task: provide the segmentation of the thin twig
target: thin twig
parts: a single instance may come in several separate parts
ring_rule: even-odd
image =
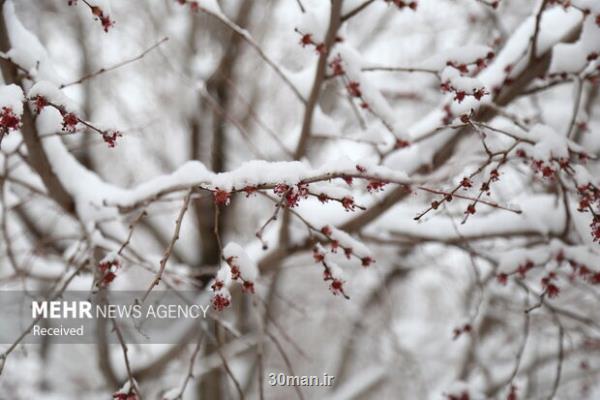
[[[168,37],[165,37],[138,55],[134,57],[120,62],[112,66],[108,67],[104,67],[94,72],[85,75],[75,81],[68,83],[60,84],[59,89],[82,83],[85,81],[96,77],[101,74],[113,71],[126,65],[141,59],[153,50],[169,39]]]
[[[201,336],[198,341],[193,352],[189,362],[188,372],[181,387],[179,392],[173,400],[181,400],[190,380],[194,377],[194,365],[198,354],[203,342],[204,336]]]
[[[534,62],[537,58],[538,37],[539,35],[541,24],[542,15],[547,4],[549,0],[543,0],[539,10],[536,15],[535,20],[535,25],[534,32],[531,38],[531,45],[530,62]]]
[[[342,22],[344,22],[352,18],[361,12],[374,2],[374,0],[367,0],[367,1],[358,6],[341,17]]]
[[[294,93],[299,100],[306,105],[306,100],[297,88],[276,63],[270,59],[256,41],[252,37],[248,31],[240,27],[230,20],[223,14],[214,12],[201,6],[200,5],[199,9],[218,20],[235,33],[241,36],[258,54],[274,71],[286,84]]]
[[[184,199],[183,205],[176,220],[176,223],[174,232],[170,242],[160,262],[159,270],[149,287],[142,298],[142,303],[144,302],[154,287],[158,285],[160,282],[166,266],[167,262],[171,255],[175,244],[179,238],[181,227],[185,214],[188,209],[193,189],[189,189]]]
[[[142,400],[141,392],[133,376],[128,356],[128,349],[118,325],[114,319],[111,319],[115,332],[122,349],[123,353],[124,360],[127,372],[130,385],[130,390],[133,389],[137,395],[139,400]]]

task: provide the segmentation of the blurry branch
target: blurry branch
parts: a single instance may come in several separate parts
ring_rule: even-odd
[[[130,365],[128,354],[128,348],[125,342],[120,329],[114,319],[111,319],[113,326],[115,332],[123,352],[123,356],[129,381],[130,385],[130,391],[132,390],[136,393],[139,400],[142,400],[142,396],[139,388],[132,374],[132,371]]]
[[[189,365],[187,374],[184,380],[178,393],[173,400],[181,400],[190,381],[194,376],[194,366],[198,354],[203,342],[204,336],[201,336],[198,341],[193,351],[189,361]]]
[[[144,302],[154,287],[160,283],[163,274],[176,242],[179,238],[182,223],[190,202],[192,191],[193,190],[189,190],[186,195],[184,199],[183,203],[176,221],[174,233],[168,246],[164,253],[163,257],[160,261],[160,265],[159,270],[156,275],[151,284],[143,296],[141,300],[142,304]]]
[[[567,137],[571,139],[577,130],[577,121],[582,100],[584,83],[580,76],[575,79],[576,90],[575,93],[575,99],[572,112],[571,120],[567,128]]]
[[[551,392],[547,399],[552,400],[555,398],[560,383],[563,363],[564,359],[564,337],[565,331],[563,326],[559,319],[554,314],[553,316],[556,324],[558,328],[558,348],[557,352],[558,356],[557,362],[556,373]]]
[[[104,73],[110,72],[129,64],[141,59],[150,52],[168,40],[168,37],[164,37],[152,46],[148,48],[138,55],[134,57],[120,62],[112,66],[108,67],[101,68],[95,72],[87,74],[83,76],[75,81],[68,83],[64,83],[59,86],[59,90],[69,86],[80,84],[89,79],[94,78]]]
[[[360,71],[367,72],[382,71],[391,72],[395,72],[418,73],[425,73],[434,75],[438,77],[440,76],[439,71],[435,70],[428,69],[422,68],[405,67],[383,66],[373,66],[369,67],[363,67]]]
[[[292,159],[293,155],[291,151],[287,148],[283,142],[279,137],[257,114],[254,110],[254,104],[256,103],[253,96],[252,100],[247,100],[232,81],[228,78],[227,83],[240,101],[247,107],[247,115],[253,120],[277,143],[281,150],[285,153],[288,158]],[[256,94],[259,91],[255,91]]]
[[[530,63],[524,68],[522,73],[515,79],[513,84],[505,91],[501,92],[494,100],[495,106],[505,106],[511,103],[531,81],[541,75],[548,69],[551,57],[551,48],[544,56]],[[340,228],[347,232],[353,232],[361,229],[376,219],[390,208],[408,196],[409,192],[403,187],[398,187],[386,195],[379,203],[374,205],[364,212],[343,224]],[[431,164],[421,166],[417,173],[425,173],[441,169],[453,155],[458,143],[470,127],[464,127],[453,132],[444,146],[440,147],[435,153]],[[483,122],[488,121],[498,114],[492,107],[484,107],[471,119]],[[581,26],[577,26],[573,31],[566,34],[562,41],[569,41],[578,35]]]
[[[405,279],[410,272],[410,268],[402,266],[396,266],[388,271],[369,294],[366,300],[360,307],[360,311],[356,313],[357,316],[346,334],[345,339],[341,344],[338,353],[339,354],[334,375],[335,379],[333,388],[341,387],[350,372],[351,360],[354,355],[355,349],[363,331],[368,323],[365,320],[365,316],[370,316],[373,309],[381,299],[383,291],[390,288],[400,280]]]
[[[305,8],[302,3],[301,0],[296,0],[297,3],[302,13],[305,13],[306,12]]]
[[[31,331],[42,318],[43,314],[40,313],[21,334],[0,356],[0,375],[1,375],[3,366],[5,365],[7,358],[11,353]],[[62,285],[55,291],[53,295],[45,301],[52,301],[60,298],[74,278],[88,265],[89,261],[86,257],[80,264],[71,275],[68,276]],[[67,265],[71,266],[75,259],[78,253],[76,252],[68,261]]]
[[[356,7],[350,11],[346,14],[342,16],[341,17],[342,22],[344,22],[352,18],[368,7],[371,4],[376,0],[368,0]]]
[[[23,272],[19,266],[13,248],[11,237],[8,226],[8,204],[6,200],[8,189],[6,185],[6,179],[0,176],[0,201],[1,199],[0,207],[2,212],[0,216],[0,224],[4,241],[4,246],[9,263],[17,276],[23,275]],[[3,170],[8,172],[7,166],[8,162],[8,158],[4,158]]]
[[[277,338],[272,333],[267,330],[266,333],[270,340],[274,343],[276,348],[284,361],[289,375],[293,376],[296,375],[294,371],[293,366],[283,347]],[[295,385],[294,384],[294,388],[300,400],[305,400],[301,390],[299,386]]]
[[[320,53],[318,62],[312,87],[305,109],[300,136],[294,155],[294,159],[299,160],[305,155],[306,149],[311,132],[314,112],[320,97],[321,90],[326,73],[328,57],[332,47],[335,43],[337,32],[341,24],[341,16],[342,0],[332,0],[332,4],[328,30],[326,34],[324,44],[325,50]]]
[[[144,209],[138,216],[133,219],[128,228],[129,232],[127,237],[117,252],[117,255],[121,255],[124,249],[130,244],[135,228],[142,219],[148,215],[147,211]]]
[[[225,357],[221,351],[220,348],[220,344],[214,348],[221,359],[223,368],[224,368],[228,375],[234,383],[236,389],[238,393],[240,400],[244,400],[244,394],[242,390],[241,386],[239,382],[233,373]]]
[[[72,197],[66,190],[54,172],[52,167],[43,147],[36,128],[33,115],[29,107],[25,106],[23,111],[21,132],[28,151],[28,156],[27,161],[39,176],[46,187],[51,198],[55,201],[67,212],[73,214],[75,211],[75,205]],[[0,61],[0,68],[6,84],[14,83],[19,85],[18,67],[14,63],[4,59]],[[0,51],[7,53],[11,46],[6,27],[4,12],[4,7],[5,0],[0,0]]]
[[[534,32],[530,40],[531,46],[530,63],[536,60],[538,56],[537,54],[538,42],[538,38],[540,30],[541,24],[541,20],[543,16],[543,13],[549,0],[543,0],[537,13],[535,17],[535,27]]]
[[[303,96],[292,82],[275,62],[271,60],[257,42],[252,37],[248,31],[242,28],[230,20],[224,15],[220,13],[217,13],[205,8],[200,5],[199,9],[218,20],[235,33],[244,39],[274,71],[294,93],[299,100],[303,103],[307,103]]]
[[[218,114],[223,118],[231,123],[241,133],[242,137],[251,149],[256,159],[257,158],[267,160],[267,158],[253,142],[250,133],[241,125],[239,121],[232,116],[224,106],[220,105],[204,87],[200,89],[202,97],[207,100],[214,112]],[[215,124],[215,126],[222,126],[218,120]],[[222,155],[219,157],[223,157]]]

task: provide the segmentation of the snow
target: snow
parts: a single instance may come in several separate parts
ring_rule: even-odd
[[[252,261],[248,255],[240,245],[234,242],[229,242],[223,249],[223,257],[227,260],[232,259],[232,264],[236,265],[239,268],[241,277],[246,281],[254,282],[258,276],[258,270],[256,264]]]
[[[405,135],[402,124],[396,120],[395,114],[388,102],[381,92],[369,79],[369,75],[362,72],[362,69],[365,65],[363,59],[358,51],[345,42],[337,45],[329,58],[334,59],[339,53],[341,57],[346,74],[349,80],[359,83],[362,97],[372,111],[377,117],[381,118],[387,128],[391,130],[396,137],[404,137]]]
[[[563,212],[561,204],[555,204],[554,196],[529,194],[513,197],[510,205],[521,210],[523,214],[517,214],[499,210],[477,216],[464,225],[457,226],[451,219],[440,216],[418,223],[411,219],[422,209],[422,205],[415,208],[405,207],[401,209],[388,211],[378,222],[376,230],[387,230],[392,233],[400,236],[404,235],[443,241],[464,238],[488,237],[525,234],[529,232],[535,232],[545,235],[561,232],[564,226],[562,218]],[[408,221],[400,225],[395,221]]]
[[[453,88],[454,88],[458,91],[463,91],[469,94],[479,89],[484,89],[485,87],[483,83],[479,79],[466,76],[461,76],[459,72],[454,68],[450,67],[446,67],[443,71],[441,76],[443,82],[450,82]]]
[[[552,62],[548,73],[554,74],[566,72],[567,73],[581,73],[589,63],[588,56],[592,54],[600,52],[600,27],[596,22],[592,16],[589,16],[583,24],[582,32],[578,40],[574,43],[560,43],[553,49]],[[593,65],[597,63],[590,63]]]
[[[5,54],[12,60],[33,75],[45,79],[56,76],[54,69],[50,63],[46,50],[35,35],[25,28],[16,14],[13,0],[7,0],[3,6],[3,10],[7,31],[11,45],[11,49]]]
[[[5,108],[3,107],[11,108],[14,114],[19,115],[23,114],[23,107],[24,97],[22,89],[17,85],[12,84],[0,86],[0,108]]]
[[[218,0],[202,0],[199,4],[201,8],[202,9],[206,11],[215,15],[217,15],[223,18],[228,18],[223,13],[217,1]]]
[[[312,169],[306,163],[297,161],[285,162],[270,162],[262,160],[255,160],[246,162],[236,169],[231,171],[216,174],[208,170],[200,161],[189,161],[169,175],[162,175],[130,190],[122,190],[112,193],[117,195],[105,197],[107,203],[123,206],[127,206],[167,191],[182,190],[188,187],[199,186],[228,191],[239,190],[247,186],[284,184],[296,184],[302,181],[310,181],[314,179],[320,179],[329,175],[354,175],[358,173],[356,165],[360,164],[366,168],[368,176],[401,183],[406,183],[410,181],[402,171],[396,171],[362,160],[358,162],[345,158],[324,165],[320,168]]]
[[[357,240],[347,233],[341,230],[331,226],[329,226],[331,233],[330,237],[334,240],[338,241],[340,245],[345,248],[350,248],[354,254],[361,258],[368,257],[372,257],[372,254],[368,247],[361,242]]]
[[[530,131],[529,134],[536,143],[533,148],[535,158],[542,160],[549,160],[552,158],[569,158],[569,152],[568,141],[566,137],[557,133],[552,127],[540,124],[536,124]]]
[[[598,186],[598,180],[594,178],[588,170],[584,166],[580,165],[574,165],[572,167],[574,171],[573,175],[576,182],[578,186],[584,186],[588,184],[592,184],[593,185]]]
[[[274,253],[265,253],[253,234],[274,212],[274,204],[262,196],[237,193],[226,210],[223,256],[239,267],[244,280],[258,279],[258,266],[268,265],[260,279],[269,286],[271,265],[278,264],[278,280],[274,293],[279,312],[265,329],[282,335],[297,373],[319,374],[314,365],[333,371],[341,366],[329,362],[346,349],[325,338],[352,339],[355,355],[338,387],[325,394],[306,391],[306,397],[343,398],[362,396],[440,399],[451,393],[468,391],[470,399],[509,376],[522,332],[523,292],[493,279],[497,272],[512,272],[526,260],[542,263],[522,282],[537,292],[541,275],[553,270],[560,274],[560,297],[546,300],[592,319],[597,289],[581,278],[573,284],[565,278],[571,267],[553,260],[557,251],[596,271],[600,262],[600,252],[590,236],[590,213],[579,213],[575,185],[598,184],[598,120],[593,103],[585,113],[591,85],[584,82],[580,116],[589,129],[568,139],[564,129],[571,118],[573,89],[570,83],[537,93],[534,105],[524,95],[500,111],[516,115],[527,129],[520,128],[507,116],[487,122],[510,133],[536,159],[570,158],[572,164],[556,179],[542,178],[512,152],[485,199],[523,212],[519,214],[481,204],[465,224],[460,225],[468,200],[457,198],[417,222],[412,219],[437,197],[414,188],[421,185],[445,191],[488,160],[476,135],[467,132],[454,148],[455,156],[433,171],[434,158],[456,134],[451,127],[440,128],[447,103],[456,116],[492,103],[493,95],[454,101],[455,92],[440,96],[438,75],[458,91],[492,90],[506,79],[505,67],[511,65],[513,79],[526,69],[536,8],[505,2],[498,13],[507,41],[488,67],[475,74],[475,63],[492,49],[475,43],[494,43],[495,36],[479,26],[489,10],[474,2],[420,1],[416,13],[379,0],[343,27],[331,57],[341,54],[349,79],[357,81],[374,114],[359,108],[367,127],[363,128],[348,105],[344,79],[327,79],[314,113],[312,133],[340,137],[314,143],[303,161],[293,161],[256,131],[253,121],[242,121],[255,145],[278,161],[256,160],[228,122],[225,172],[216,173],[189,156],[190,124],[211,135],[213,110],[200,104],[196,79],[210,77],[222,54],[222,38],[188,8],[161,2],[140,10],[174,29],[168,54],[153,55],[95,79],[89,106],[95,120],[114,121],[116,126],[133,127],[131,134],[115,149],[87,146],[93,171],[80,164],[82,134],[60,135],[62,119],[58,110],[47,106],[36,119],[40,139],[55,174],[76,203],[75,215],[65,213],[47,198],[41,178],[26,164],[27,148],[18,131],[3,138],[0,167],[4,176],[2,207],[18,262],[43,283],[64,276],[66,260],[75,256],[77,265],[98,250],[103,261],[112,260],[128,234],[127,224],[144,209],[149,213],[137,226],[122,256],[118,286],[129,271],[157,269],[185,191],[194,188],[192,202],[211,198],[210,190],[240,191],[247,186],[265,185],[269,196],[275,184],[309,182],[311,193],[337,198],[351,197],[368,211],[347,212],[334,200],[323,205],[312,195],[290,211],[289,247],[278,244],[284,217],[272,222],[264,235]],[[23,85],[28,98],[40,95],[74,113],[86,98],[80,85],[60,91],[50,71],[50,56],[75,79],[79,76],[81,46],[92,45],[94,65],[128,57],[122,43],[139,43],[149,34],[124,2],[113,2],[122,30],[111,38],[96,28],[83,43],[55,19],[74,11],[65,5],[34,30],[53,39],[47,54],[14,15],[14,3],[26,24],[37,19],[25,13],[36,8],[27,2],[6,1],[5,10],[12,26],[13,54],[31,73],[33,80]],[[253,18],[260,14],[268,24],[251,20],[243,36],[255,40],[266,54],[279,54],[289,67],[284,72],[305,95],[310,91],[318,55],[312,47],[301,48],[295,28],[310,31],[316,41],[325,33],[330,5],[328,1],[302,0],[306,14],[291,0],[270,5],[254,2]],[[255,53],[244,51],[231,82],[235,87],[230,116],[242,119],[250,108],[294,149],[304,106],[294,98],[280,96],[281,82]],[[600,11],[599,2],[575,0],[576,5],[593,9],[585,24],[579,11],[549,4],[543,15],[538,52],[553,50],[552,71],[591,72],[597,61],[580,71],[589,51],[596,51],[599,41],[593,20]],[[243,381],[252,366],[246,362],[258,344],[264,348],[265,371],[282,362],[269,339],[262,344],[259,333],[241,336],[234,328],[255,330],[255,324],[244,324],[237,312],[210,313],[232,335],[227,342],[238,351],[224,353],[234,375]],[[197,288],[197,266],[204,268],[196,224],[207,216],[190,206],[164,277],[165,284],[178,280]],[[546,391],[554,377],[556,353],[555,328],[543,308],[534,311],[522,372],[546,357],[551,363],[539,366],[539,381],[531,391]],[[47,380],[56,383],[47,394],[18,392],[24,398],[66,398],[69,388],[86,384],[85,398],[105,398],[115,389],[96,384],[101,377],[81,373],[82,358],[69,347],[67,360],[81,371],[52,373],[58,353],[48,358]],[[0,388],[22,385],[42,363],[33,351],[15,351],[10,357]],[[171,360],[158,377],[142,382],[145,397],[156,398],[180,381],[188,366],[188,356]],[[328,292],[321,266],[311,258],[310,249],[316,243],[333,277],[353,287],[349,301]],[[437,74],[366,73],[361,70],[371,59],[435,70]],[[131,346],[131,362],[137,372],[141,355],[145,365],[152,365],[170,347]],[[569,352],[589,330],[562,313]],[[330,239],[353,251],[349,261],[341,248],[334,254],[320,233],[308,233],[303,220],[318,229],[330,225]],[[23,93],[15,86],[0,87],[0,105],[22,107]],[[223,262],[215,277],[226,285],[213,294],[231,300],[231,267]],[[223,365],[218,353],[199,356],[195,377]],[[515,143],[511,137],[489,132],[487,139],[492,151],[502,151]],[[472,321],[475,335],[452,342],[452,327]],[[465,363],[471,343],[477,361],[490,367],[486,377]],[[199,2],[200,7],[229,23],[215,0]],[[492,164],[473,180],[473,188],[458,192],[476,196],[482,180],[489,175]],[[368,193],[364,186],[373,180],[391,181],[382,193]],[[88,272],[75,279],[73,287],[88,291],[92,282]],[[412,144],[395,152],[389,129]],[[357,256],[377,258],[377,269],[359,268]],[[424,386],[418,395],[409,396],[395,385]],[[414,372],[415,379],[402,379],[395,373],[399,364]],[[359,216],[362,225],[345,231],[336,227]],[[0,280],[11,280],[10,265],[0,264]],[[359,0],[344,0],[344,13],[363,3]],[[121,383],[127,378],[122,362],[114,364]],[[389,141],[378,146],[341,139],[350,137],[365,141]],[[581,371],[566,361],[564,378]],[[569,190],[566,203],[555,186],[560,182]],[[574,153],[583,151],[592,157],[581,165]],[[111,359],[122,360],[122,348],[111,348]],[[29,287],[30,278],[22,277],[10,285]],[[380,207],[391,207],[376,219],[368,216]],[[469,64],[469,74],[448,64]],[[331,176],[354,176],[353,185]],[[525,394],[523,379],[517,378],[520,398]],[[31,220],[40,233],[32,232],[23,217]],[[483,329],[482,321],[492,321],[495,329]],[[568,36],[577,42],[555,45]],[[463,375],[469,381],[447,385]],[[580,23],[583,28],[581,38],[574,37]],[[95,0],[90,4],[108,7],[104,1]],[[192,20],[200,29],[193,38]],[[383,200],[394,191],[394,203]],[[414,189],[404,194],[398,184]],[[507,397],[504,389],[491,397]],[[224,11],[234,16],[233,3]],[[57,247],[46,252],[46,241]],[[481,20],[463,26],[470,17]],[[186,59],[180,69],[169,69]],[[289,250],[306,249],[288,256]],[[561,387],[558,398],[570,387]]]
[[[65,108],[67,112],[71,112],[78,113],[79,108],[74,101],[67,96],[53,83],[49,81],[41,80],[32,86],[28,93],[28,99],[34,99],[38,96],[44,97],[51,103],[57,106],[61,106]]]
[[[324,42],[329,22],[329,16],[331,7],[330,2],[317,1],[313,0],[309,0],[305,2],[306,12],[299,16],[296,27],[302,34],[310,34],[315,43],[319,43]],[[314,48],[310,45],[305,48],[310,51],[314,52]]]
[[[343,270],[334,260],[333,254],[326,249],[319,243],[315,244],[315,249],[324,257],[323,261],[326,265],[332,278],[342,281],[344,278],[344,274]]]

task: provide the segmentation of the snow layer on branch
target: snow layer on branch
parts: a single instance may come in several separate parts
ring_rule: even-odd
[[[253,282],[255,281],[258,275],[258,270],[256,264],[251,259],[241,246],[236,243],[232,242],[223,248],[223,257],[228,260],[232,257],[232,263],[238,267],[240,271],[241,277],[245,280]]]
[[[7,56],[14,62],[26,70],[31,74],[47,79],[55,76],[55,72],[49,61],[48,55],[45,49],[36,36],[27,30],[23,25],[16,14],[13,0],[9,0],[4,3],[3,9],[6,26],[11,45],[11,49],[7,52]],[[34,74],[37,69],[39,74]]]
[[[585,20],[580,37],[576,43],[560,43],[553,49],[552,62],[548,73],[563,73],[561,72],[574,73],[581,72],[589,62],[588,57],[590,54],[600,52],[600,27],[595,20],[595,15],[600,14],[600,3],[596,0],[573,1],[572,3],[582,8],[590,10],[591,14]]]
[[[489,87],[499,86],[503,81],[505,77],[505,68],[508,66],[513,66],[512,71],[513,77],[521,73],[528,64],[528,57],[522,57],[530,45],[530,39],[535,30],[535,16],[530,16],[512,35],[502,50],[493,63],[480,74],[479,78]],[[556,7],[544,11],[541,19],[537,45],[538,53],[542,54],[547,51],[561,41],[569,34],[575,31],[581,20],[581,12],[571,8],[566,10],[561,7]]]
[[[339,280],[343,280],[344,276],[343,270],[333,259],[333,254],[326,249],[319,243],[315,244],[315,248],[319,254],[323,255],[324,258],[323,261],[327,266],[329,268],[329,272],[332,278]]]
[[[560,233],[564,227],[562,203],[556,204],[555,197],[548,195],[528,195],[513,199],[511,206],[521,209],[522,214],[508,213],[502,209],[470,219],[468,223],[460,226],[458,233],[455,223],[449,218],[443,218],[437,217],[420,223],[408,222],[400,225],[396,221],[409,220],[422,209],[418,207],[414,209],[407,207],[391,210],[382,217],[377,226],[378,231],[384,229],[399,235],[405,235],[443,241],[458,240],[462,238],[474,238],[499,237],[506,235],[517,235],[532,232],[543,234]]]
[[[586,168],[582,165],[575,164],[570,167],[574,170],[573,176],[578,186],[584,186],[590,184],[595,185],[593,186],[598,186],[598,180],[594,178]]]
[[[499,268],[498,272],[510,273],[514,271],[518,266],[530,261],[537,265],[542,263],[547,271],[557,268],[556,256],[562,253],[564,259],[574,261],[579,264],[587,266],[589,268],[596,269],[600,262],[600,253],[593,248],[584,245],[570,246],[556,239],[551,241],[548,245],[542,245],[537,247],[531,248],[512,249],[501,253],[499,261]]]
[[[459,71],[454,68],[450,67],[445,67],[442,73],[442,81],[451,83],[452,87],[458,91],[463,91],[469,94],[479,89],[484,89],[484,84],[477,78],[469,77],[460,75]]]
[[[342,159],[315,169],[311,168],[305,163],[297,161],[285,162],[270,162],[262,160],[255,160],[244,163],[237,169],[227,172],[215,174],[198,161],[189,161],[169,175],[163,175],[149,181],[131,190],[122,190],[115,196],[105,198],[108,202],[123,206],[131,205],[137,202],[167,191],[180,190],[193,186],[201,185],[211,189],[219,188],[226,191],[239,190],[248,186],[283,183],[288,184],[295,184],[301,181],[308,181],[312,179],[320,179],[325,180],[328,175],[336,174],[357,175],[356,163],[348,159]],[[372,163],[360,161],[360,165],[366,168],[367,175],[389,181],[408,183],[409,179],[402,171],[395,171]]]
[[[118,223],[119,215],[116,209],[102,206],[105,198],[121,193],[120,189],[103,181],[98,175],[82,166],[66,148],[58,136],[48,136],[41,142],[47,155],[53,170],[64,187],[71,196],[75,202],[77,214],[87,230],[96,242],[108,248],[114,248],[114,242],[105,240],[97,229],[99,221],[105,221],[102,225],[103,233],[108,235],[118,240],[125,240],[127,233],[122,225]],[[36,121],[40,135],[49,135],[61,131],[62,118],[57,110],[53,108],[47,107],[42,110]]]
[[[334,227],[330,226],[331,233],[330,236],[333,240],[335,240],[343,247],[352,249],[354,254],[361,258],[368,257],[373,257],[370,249],[361,242],[357,240],[347,233]]]
[[[51,103],[57,106],[62,106],[69,112],[77,113],[79,109],[75,102],[68,97],[52,82],[41,80],[33,85],[28,93],[28,98],[33,99],[38,96],[43,97]]]
[[[507,66],[512,66],[512,76],[519,74],[523,71],[528,62],[528,58],[523,56],[530,44],[530,39],[535,29],[535,18],[531,16],[517,28],[501,51],[490,65],[480,73],[477,77],[485,87],[490,89],[501,86],[506,76],[505,70]],[[423,165],[429,164],[437,150],[443,147],[448,140],[454,136],[454,132],[447,130],[438,133],[431,138],[401,150],[396,151],[386,160],[385,165],[403,170],[410,174]],[[542,18],[538,40],[538,49],[540,53],[547,51],[553,46],[565,38],[569,33],[574,32],[581,21],[581,12],[573,9],[552,8],[545,11]],[[428,135],[434,130],[440,127],[440,122],[445,117],[441,107],[434,110],[418,122],[409,128],[408,134],[411,139],[417,139],[424,135]],[[479,102],[472,98],[466,98],[462,103],[452,102],[452,111],[454,115],[458,115],[469,112],[491,101],[491,96],[484,96]]]
[[[14,114],[21,115],[23,111],[23,105],[24,97],[22,89],[18,86],[14,84],[0,86],[0,108],[6,107],[11,108]]]
[[[306,12],[300,15],[296,28],[303,34],[310,34],[315,43],[319,43],[324,42],[329,23],[329,18],[331,6],[330,2],[318,0],[303,0]]]
[[[548,160],[551,158],[569,158],[569,150],[567,138],[559,134],[551,127],[537,123],[530,131],[531,138],[537,142],[533,147],[534,155],[537,159]]]
[[[331,56],[335,58],[338,54],[341,56],[346,74],[351,81],[358,82],[360,86],[360,90],[363,98],[373,112],[384,121],[386,125],[392,128],[393,132],[396,136],[403,136],[404,132],[400,130],[396,120],[395,114],[391,107],[381,92],[376,86],[372,84],[367,75],[361,71],[364,66],[363,58],[359,52],[348,44],[344,42],[336,46]]]

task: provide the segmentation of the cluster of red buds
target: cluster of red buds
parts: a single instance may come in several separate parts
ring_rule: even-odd
[[[462,75],[467,75],[473,72],[478,72],[483,69],[487,67],[489,63],[495,58],[495,54],[493,51],[489,51],[484,57],[480,57],[471,63],[461,63],[453,60],[449,60],[446,62],[446,66],[451,67],[455,69]],[[470,66],[474,66],[474,69],[470,68]]]
[[[467,334],[472,332],[472,328],[471,324],[467,323],[462,326],[454,328],[453,331],[453,339],[455,340],[459,338],[462,334]]]
[[[67,112],[64,108],[59,109],[59,110],[63,118],[62,126],[62,130],[66,132],[73,133],[76,131],[77,124],[79,123],[79,119],[75,114],[71,112]]]
[[[343,65],[343,61],[340,55],[339,54],[335,57],[334,57],[332,61],[328,64],[332,71],[333,76],[343,76],[347,73],[346,72]]]
[[[321,246],[316,246],[313,250],[313,257],[316,262],[322,264],[324,269],[323,276],[323,280],[326,282],[330,282],[329,289],[333,295],[342,295],[345,299],[349,299],[344,290],[344,281],[338,278],[334,277],[330,268],[326,261],[326,257]]]
[[[113,130],[102,131],[102,137],[104,141],[110,148],[114,148],[116,146],[116,142],[117,138],[122,136],[122,135],[119,131]]]
[[[451,81],[445,81],[440,86],[441,91],[445,93],[454,93],[454,100],[460,103],[468,96],[473,96],[478,102],[486,95],[490,93],[483,88],[476,88],[471,92],[467,92],[463,90],[459,90],[452,86]]]
[[[383,191],[384,187],[388,184],[388,182],[381,180],[371,180],[367,185],[367,191],[371,193],[376,192]]]
[[[339,241],[333,237],[333,229],[327,225],[322,227],[320,231],[329,241],[328,243],[331,249],[331,253],[337,253],[338,249],[342,249],[347,259],[349,259],[353,256],[357,257],[361,262],[362,267],[368,267],[376,261],[371,256],[359,256],[354,253],[352,247],[342,246]],[[322,261],[321,259],[316,261]]]
[[[507,396],[506,400],[518,400],[517,389],[518,388],[514,385],[511,385],[509,389],[509,392]]]
[[[111,20],[110,16],[106,13],[98,6],[94,6],[90,4],[86,1],[83,2],[87,5],[94,16],[94,19],[98,20],[101,24],[105,32],[108,32],[110,28],[114,26],[115,22]],[[70,6],[74,6],[77,5],[77,0],[68,0],[67,4]]]
[[[304,33],[297,29],[294,30],[301,36],[299,43],[303,47],[310,46],[314,46],[315,50],[318,54],[326,54],[327,50],[327,45],[323,42],[316,42],[313,37],[312,33]]]
[[[118,392],[117,393],[113,393],[112,398],[115,400],[138,400],[138,396],[136,394],[132,392],[128,393],[124,393]]]
[[[97,18],[95,19],[99,20],[105,32],[108,32],[110,28],[114,26],[115,22],[111,20],[109,15],[104,13],[102,9],[100,7],[94,6],[92,8],[91,6],[92,14]]]
[[[400,9],[408,8],[412,10],[417,10],[418,4],[418,2],[414,0],[410,1],[406,0],[384,0],[388,3],[392,3],[398,7]]]
[[[600,242],[600,216],[595,214],[590,225],[592,235],[594,242]]]
[[[40,95],[38,95],[32,99],[32,102],[34,107],[34,111],[38,114],[49,104],[46,98]]]
[[[308,198],[309,192],[309,185],[306,183],[300,183],[291,186],[283,183],[275,185],[273,190],[275,194],[282,198],[284,201],[282,204],[287,207],[292,208],[298,206],[300,199],[304,199]]]
[[[232,279],[236,281],[240,281],[242,285],[242,291],[253,294],[255,291],[253,282],[243,277],[242,276],[240,268],[235,261],[236,257],[231,256],[226,259],[226,261],[230,268],[231,274]]]
[[[521,279],[524,279],[529,271],[535,267],[535,265],[532,260],[527,260],[520,264],[519,264],[515,270],[509,273],[499,273],[496,277],[498,282],[502,285],[506,285],[508,281],[509,276],[516,275]]]
[[[49,106],[58,110],[62,117],[62,130],[65,132],[72,133],[76,132],[78,125],[81,124],[100,134],[104,142],[111,148],[115,148],[117,139],[123,135],[117,130],[102,130],[95,127],[79,118],[76,113],[69,111],[63,106],[54,104],[48,101],[48,99],[40,95],[38,95],[31,99],[31,101],[35,112],[39,114],[45,107]]]
[[[591,209],[595,205],[600,210],[600,189],[593,185],[589,183],[586,185],[581,185],[577,187],[577,193],[579,197],[579,202],[578,211],[585,212]]]
[[[211,299],[211,304],[214,310],[221,311],[230,306],[231,302],[231,299],[229,295],[224,286],[224,282],[218,279],[211,285],[211,288],[214,293]]]
[[[224,190],[217,188],[212,192],[213,194],[213,200],[216,205],[224,205],[226,206],[230,204],[231,193],[228,192]]]
[[[21,125],[21,120],[19,116],[14,113],[12,107],[2,107],[2,111],[0,114],[0,129],[2,134],[9,133],[10,131],[19,129]]]
[[[569,282],[574,282],[578,279],[591,285],[600,285],[600,272],[593,270],[586,265],[574,259],[566,257],[564,251],[560,249],[553,257],[559,268],[566,263],[570,267],[571,271],[567,276]],[[519,279],[525,279],[529,271],[537,267],[532,260],[524,260],[516,269],[511,272],[504,272],[496,275],[497,282],[506,286],[509,277],[514,275]],[[556,272],[549,272],[540,279],[541,286],[544,294],[551,298],[555,298],[559,296],[561,290],[557,283],[559,276]]]
[[[553,298],[558,297],[559,293],[560,293],[560,289],[554,282],[558,279],[556,273],[551,272],[540,280],[545,293],[547,294],[549,298]]]
[[[359,102],[360,107],[364,109],[369,110],[369,106],[368,102],[364,99],[362,89],[361,91],[360,83],[356,81],[352,80],[350,80],[346,85],[346,89],[348,93],[351,97],[356,98],[360,100],[360,104]]]
[[[192,0],[176,0],[177,3],[181,5],[185,5],[188,4],[192,12],[198,12],[200,8],[198,1]]]
[[[106,287],[113,282],[116,277],[116,273],[121,266],[119,260],[115,259],[105,260],[101,261],[98,265],[98,269],[102,275],[97,284],[97,286],[102,287]]]

